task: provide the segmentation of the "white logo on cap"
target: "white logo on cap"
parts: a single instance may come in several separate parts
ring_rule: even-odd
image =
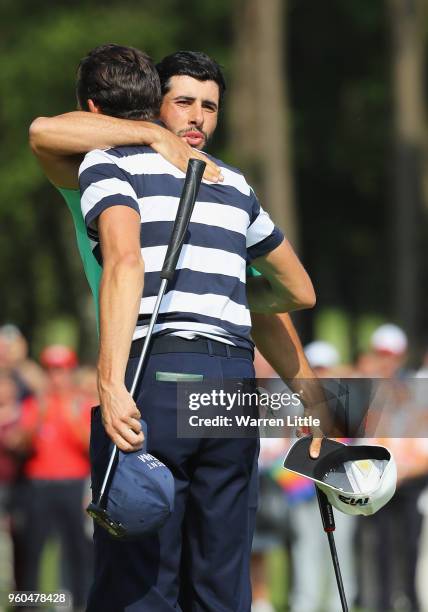
[[[146,454],[138,455],[137,458],[145,464],[151,469],[164,466],[163,465],[163,463],[151,455],[152,454],[144,453]]]

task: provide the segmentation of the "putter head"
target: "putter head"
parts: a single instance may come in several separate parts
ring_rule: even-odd
[[[92,517],[97,524],[108,532],[109,534],[118,539],[123,539],[126,535],[126,531],[122,524],[111,519],[108,515],[106,509],[99,506],[92,501],[88,506],[86,510],[88,514]]]

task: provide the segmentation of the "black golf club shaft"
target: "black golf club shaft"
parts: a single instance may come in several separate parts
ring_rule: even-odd
[[[333,510],[324,492],[322,491],[315,485],[316,492],[324,530],[327,534],[332,560],[338,589],[343,612],[348,612],[348,606],[344,589],[340,568],[334,537],[335,524]]]
[[[129,394],[135,399],[134,395],[145,360],[162,299],[168,283],[173,277],[192,213],[206,164],[203,160],[195,159],[190,159],[188,165],[185,181],[179,203],[172,233],[168,246],[162,270],[160,275],[162,280],[143,346]],[[98,499],[98,505],[100,505],[110,479],[114,463],[118,453],[118,447],[115,445],[111,454]]]
[[[327,535],[334,568],[338,589],[342,607],[343,612],[348,612],[348,607],[341,574],[339,562],[337,554],[333,532],[327,532]]]

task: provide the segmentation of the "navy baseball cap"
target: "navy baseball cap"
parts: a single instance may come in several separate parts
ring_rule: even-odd
[[[165,523],[173,511],[175,487],[173,475],[166,465],[146,451],[147,425],[142,421],[143,430],[145,435],[145,440],[142,450],[126,453],[119,450],[117,462],[114,472],[103,500],[97,504],[92,501],[87,510],[94,520],[116,538],[125,539],[136,539],[159,530]]]

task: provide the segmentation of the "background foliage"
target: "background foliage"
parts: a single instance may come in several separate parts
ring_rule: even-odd
[[[279,27],[283,72],[280,85],[287,89],[283,110],[289,118],[288,131],[277,134],[286,143],[294,186],[294,206],[299,250],[317,288],[318,309],[298,320],[305,340],[309,340],[326,310],[335,309],[344,321],[341,349],[357,349],[361,322],[387,318],[411,328],[416,353],[425,347],[428,320],[425,307],[427,295],[423,248],[427,224],[423,200],[410,201],[412,189],[401,206],[415,211],[403,248],[415,254],[408,264],[408,274],[418,267],[418,292],[406,297],[406,308],[400,308],[397,298],[397,238],[401,233],[394,195],[397,168],[391,20],[390,7],[396,0],[380,2],[369,0],[332,0],[327,6],[307,0],[291,0],[282,3],[283,15]],[[15,321],[38,348],[61,323],[76,330],[76,340],[83,355],[92,356],[96,342],[90,300],[74,241],[72,224],[60,195],[48,184],[27,146],[28,125],[35,117],[62,113],[74,107],[74,74],[79,59],[92,47],[109,41],[141,47],[156,59],[179,48],[202,49],[216,58],[224,66],[231,94],[212,152],[247,170],[261,195],[266,194],[265,169],[251,163],[234,118],[252,104],[251,86],[257,87],[258,72],[252,64],[246,67],[246,95],[233,84],[239,82],[238,36],[255,59],[263,52],[262,42],[245,36],[259,26],[250,13],[259,3],[268,11],[278,0],[185,0],[94,1],[89,2],[2,0],[0,18],[0,123],[2,143],[0,154],[0,283],[1,289],[0,322]],[[259,118],[245,127],[249,134],[264,135],[264,118]],[[414,158],[418,168],[414,180],[423,182],[425,175],[420,158]],[[271,103],[267,98],[262,102],[267,122]],[[426,19],[420,33],[425,57]],[[417,13],[420,1],[406,2]]]

